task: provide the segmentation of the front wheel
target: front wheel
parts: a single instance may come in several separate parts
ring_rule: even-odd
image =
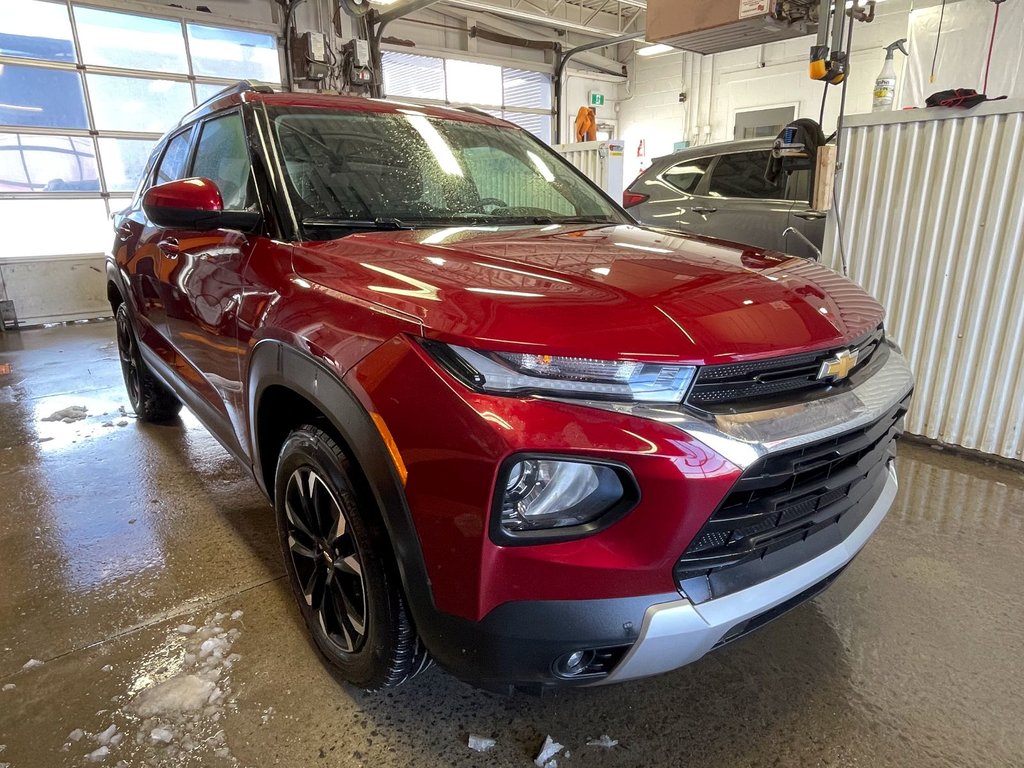
[[[123,376],[130,403],[140,420],[146,422],[166,422],[177,416],[183,406],[179,399],[160,381],[154,376],[142,358],[126,305],[122,303],[116,312],[117,343]]]
[[[280,451],[276,475],[275,498],[279,535],[291,587],[311,636],[324,659],[347,681],[367,691],[396,686],[422,671],[430,662],[413,626],[392,558],[388,538],[367,490],[362,488],[349,460],[334,439],[320,428],[307,425],[292,432]]]

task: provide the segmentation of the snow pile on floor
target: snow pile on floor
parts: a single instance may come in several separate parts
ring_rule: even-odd
[[[40,660],[32,658],[23,665],[22,670],[29,670],[43,666],[44,662]]]
[[[612,749],[618,745],[618,740],[612,739],[606,734],[600,736],[600,738],[588,741],[586,745],[593,747],[599,747],[607,749]]]
[[[42,418],[42,421],[53,422],[59,421],[65,423],[72,423],[87,418],[87,407],[74,405],[57,411],[46,417]]]
[[[230,650],[241,634],[240,628],[225,626],[226,613],[214,613],[200,626],[181,624],[168,634],[165,645],[168,653],[155,655],[163,660],[163,666],[148,672],[143,670],[133,676],[135,680],[152,681],[145,689],[121,698],[121,707],[108,715],[102,709],[96,716],[104,714],[108,719],[94,733],[77,728],[68,734],[65,751],[76,750],[86,762],[146,766],[173,765],[177,768],[238,763],[228,749],[222,721],[228,709],[234,709],[230,670],[242,658]],[[230,618],[235,621],[242,616],[237,610]]]

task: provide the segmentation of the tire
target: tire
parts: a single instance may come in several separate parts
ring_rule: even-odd
[[[430,665],[429,658],[416,633],[400,583],[386,531],[365,485],[335,440],[318,427],[307,425],[292,432],[280,450],[275,481],[275,503],[280,541],[292,590],[316,647],[330,667],[344,680],[366,691],[398,686]]]
[[[126,305],[122,302],[116,310],[117,342],[122,371],[127,392],[133,409],[141,421],[157,423],[173,420],[182,409],[182,403],[165,385],[154,376],[142,358]]]

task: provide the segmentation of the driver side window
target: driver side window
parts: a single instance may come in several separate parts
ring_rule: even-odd
[[[255,193],[252,168],[240,114],[236,112],[208,120],[203,124],[191,172],[191,176],[208,178],[216,184],[221,193],[225,210],[245,210],[251,208],[255,202]]]

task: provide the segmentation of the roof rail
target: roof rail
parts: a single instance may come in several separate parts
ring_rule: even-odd
[[[473,106],[465,105],[463,106],[453,107],[458,110],[494,119],[502,119],[483,109]]]
[[[181,118],[175,127],[180,127],[199,115],[213,102],[226,96],[245,93],[262,93],[267,94],[275,92],[271,85],[259,81],[247,80],[240,80],[216,93],[197,105],[194,109]]]

